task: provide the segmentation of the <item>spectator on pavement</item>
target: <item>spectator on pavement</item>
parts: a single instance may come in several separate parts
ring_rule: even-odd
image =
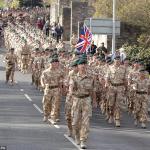
[[[41,19],[42,18],[38,18],[36,25],[38,29],[43,30],[43,23]]]
[[[55,31],[56,31],[57,42],[59,42],[59,41],[62,37],[63,32],[63,28],[58,22],[58,26],[57,24]]]
[[[56,25],[57,24],[53,23],[51,29],[51,33],[53,38],[56,38]]]
[[[49,37],[49,35],[50,25],[49,20],[47,20],[43,28],[43,30],[47,37]]]
[[[104,42],[102,42],[100,47],[98,48],[97,49],[97,53],[103,58],[105,58],[108,53],[108,51],[106,47],[104,46]]]
[[[121,62],[124,62],[125,58],[126,60],[126,56],[125,49],[124,48],[120,48],[119,50],[120,52],[120,56]]]
[[[94,42],[93,40],[90,48],[89,47],[88,53],[93,54],[97,53],[96,52],[97,47],[94,43]]]

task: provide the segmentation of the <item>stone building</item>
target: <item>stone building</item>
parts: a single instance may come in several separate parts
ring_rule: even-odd
[[[51,13],[50,19],[51,23],[55,22],[59,22],[63,25],[64,29],[64,33],[63,38],[65,40],[70,40],[70,35],[71,37],[72,33],[78,33],[78,27],[79,21],[81,25],[82,23],[85,19],[86,18],[92,17],[94,13],[94,7],[93,9],[92,4],[93,0],[87,0],[84,2],[83,2],[80,0],[55,0],[51,5]]]

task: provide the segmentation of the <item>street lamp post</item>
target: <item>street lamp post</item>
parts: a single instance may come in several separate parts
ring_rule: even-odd
[[[112,40],[112,55],[114,59],[116,45],[116,0],[113,0],[113,27]]]

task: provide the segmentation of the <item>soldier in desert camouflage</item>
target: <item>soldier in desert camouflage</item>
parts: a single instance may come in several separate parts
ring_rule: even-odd
[[[96,108],[97,106],[96,99],[96,95],[94,87],[94,82],[93,77],[87,74],[86,65],[87,61],[85,59],[81,58],[78,63],[78,71],[79,71],[76,76],[71,79],[69,85],[70,83],[70,93],[73,93],[72,102],[73,100],[72,109],[72,126],[75,138],[75,140],[78,145],[80,144],[80,147],[86,149],[86,147],[87,147],[85,143],[88,137],[90,116],[92,115],[92,107],[91,102],[93,98],[93,104]]]
[[[44,94],[42,103],[43,103],[44,118],[43,119],[44,122],[48,120],[50,117],[55,125],[59,118],[60,102],[60,101],[62,90],[62,86],[63,74],[61,70],[59,68],[59,60],[56,58],[50,58],[50,65],[48,69],[44,70],[41,76],[41,84],[44,89]]]
[[[141,127],[144,128],[146,128],[146,124],[148,120],[148,103],[150,92],[150,80],[148,79],[147,78],[147,73],[144,69],[140,69],[139,72],[139,76],[135,81],[134,88],[135,92],[134,107],[134,117],[135,121],[134,124],[137,125],[139,123],[141,123]]]
[[[5,57],[6,65],[6,82],[7,84],[10,78],[11,81],[12,86],[14,83],[14,75],[15,69],[17,62],[17,57],[14,53],[14,48],[11,48],[8,53],[7,53]]]
[[[107,79],[106,83],[109,87],[108,100],[109,113],[110,117],[109,119],[109,123],[112,123],[114,119],[116,127],[120,127],[121,111],[121,105],[124,100],[125,89],[126,77],[126,71],[124,66],[121,66],[120,56],[119,58],[119,56],[115,58],[114,63],[112,66],[110,66],[109,70],[106,77]]]

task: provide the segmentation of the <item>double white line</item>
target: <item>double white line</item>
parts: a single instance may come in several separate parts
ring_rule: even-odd
[[[81,147],[77,145],[72,138],[68,137],[65,133],[64,136],[64,137],[74,145],[78,150],[83,150],[79,148]],[[48,119],[48,120],[55,128],[60,129],[60,126],[55,124],[53,120],[52,119]],[[37,112],[41,112],[39,113],[43,114],[43,112],[39,107],[38,105],[37,107],[37,105],[33,103],[34,108],[37,110],[39,111]],[[25,94],[23,95],[27,98],[25,99],[28,99],[29,102],[33,102],[32,98],[27,94]],[[24,90],[25,89],[21,89],[19,90],[23,92]]]
[[[38,109],[38,113],[39,111],[42,115],[43,113],[43,111],[41,110],[39,106],[34,103],[33,104],[34,107],[37,111]],[[47,120],[52,124],[53,124],[54,127],[58,129],[61,127],[57,125],[56,126],[53,120],[49,119]],[[29,100],[27,101],[33,102],[32,98],[27,94],[24,94],[24,96]],[[20,89],[20,91],[25,91],[22,89]]]

